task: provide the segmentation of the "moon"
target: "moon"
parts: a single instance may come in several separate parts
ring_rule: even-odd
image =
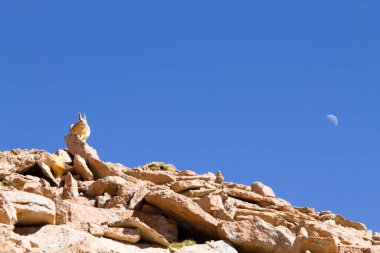
[[[335,115],[331,114],[327,115],[326,118],[330,120],[335,126],[338,126],[338,119]]]

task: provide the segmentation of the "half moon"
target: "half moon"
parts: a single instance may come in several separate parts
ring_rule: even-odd
[[[336,127],[338,124],[338,119],[335,115],[331,114],[327,115],[326,118],[328,118]]]

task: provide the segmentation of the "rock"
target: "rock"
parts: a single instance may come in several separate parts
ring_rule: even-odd
[[[372,237],[373,240],[380,241],[380,233],[374,233]]]
[[[165,238],[147,225],[139,220],[138,218],[134,217],[130,218],[129,218],[110,224],[110,227],[115,227],[134,228],[139,231],[141,235],[141,239],[147,242],[155,243],[164,246],[168,247],[170,244]]]
[[[161,235],[169,242],[173,242],[178,240],[178,231],[177,224],[175,221],[160,214],[146,213],[143,211],[135,211],[132,216],[139,218],[140,221],[146,224],[150,227],[156,231]]]
[[[64,199],[68,199],[72,198],[77,197],[79,196],[78,187],[77,181],[72,177],[71,173],[67,173],[69,174],[66,174],[64,182],[65,183],[63,188],[62,197]]]
[[[2,193],[1,191],[0,194],[0,223],[11,225],[13,225],[18,222],[17,217],[17,213],[12,203],[10,203]]]
[[[35,166],[38,161],[42,161],[49,153],[47,151],[34,149],[30,150],[13,149],[9,151],[0,151],[0,179],[10,175],[15,172],[23,174],[25,173]]]
[[[91,184],[86,192],[86,195],[93,197],[95,197],[101,195],[106,192],[111,196],[115,196],[117,193],[119,188],[123,185],[127,184],[127,181],[120,177],[116,176],[108,176],[98,180]]]
[[[148,214],[157,214],[161,215],[162,213],[163,212],[159,209],[153,206],[148,204],[144,204],[141,209],[142,212]]]
[[[67,150],[63,149],[59,149],[55,154],[56,155],[59,157],[61,161],[67,164],[69,164],[73,163],[73,161],[69,154]]]
[[[251,191],[252,191],[263,196],[268,197],[275,197],[275,195],[272,189],[268,186],[267,186],[260,182],[253,182],[251,186]]]
[[[111,223],[120,220],[131,217],[133,215],[133,211],[128,210],[116,209],[105,209],[76,204],[68,202],[65,200],[56,200],[57,214],[57,224],[59,225],[66,224],[73,228],[85,231],[89,230],[88,229],[88,224],[96,224],[98,225]]]
[[[340,215],[335,215],[334,219],[336,223],[337,224],[346,227],[351,227],[356,229],[359,230],[367,231],[367,229],[365,225],[363,223],[351,221],[345,218]]]
[[[204,236],[206,238],[215,238],[217,230],[218,221],[213,217],[209,214],[201,209],[198,205],[191,200],[184,196],[174,192],[168,189],[169,190],[154,190],[150,192],[145,196],[145,200],[150,204],[160,209],[167,215],[175,220],[190,231],[200,236]]]
[[[308,250],[312,252],[323,253],[340,253],[338,246],[339,242],[339,240],[335,238],[331,237],[322,238],[320,237],[297,237],[294,243],[292,250],[292,252],[304,252]],[[349,252],[353,252],[351,251],[346,251]]]
[[[175,172],[177,171],[176,167],[172,164],[165,164],[162,162],[152,162],[147,164],[143,166],[142,165],[142,170],[153,171],[164,171]]]
[[[95,253],[96,252],[109,252],[122,253],[126,252],[131,253],[154,253],[170,253],[169,249],[162,249],[158,248],[150,249],[141,249],[140,247],[119,242],[105,238],[99,238],[85,232],[76,230],[64,225],[56,226],[47,225],[43,227],[35,233],[25,237],[30,240],[34,246],[34,252],[87,252]]]
[[[238,184],[230,182],[223,182],[222,184],[224,188],[240,189],[241,190],[250,191],[251,189],[250,187],[242,184]]]
[[[301,227],[299,231],[299,236],[304,237],[309,237],[307,230],[303,227]]]
[[[11,186],[20,191],[24,191],[41,195],[50,198],[52,198],[57,195],[55,191],[51,188],[49,183],[44,179],[29,175],[13,174],[10,175],[4,178],[3,183],[8,186]]]
[[[147,186],[146,184],[142,183],[136,186],[137,188],[131,199],[130,199],[128,208],[131,209],[140,209],[142,205],[143,202],[142,201],[147,193],[150,191]]]
[[[203,188],[202,186],[202,188],[194,190],[187,190],[180,193],[181,194],[185,196],[190,198],[194,198],[196,197],[200,198],[204,197],[213,192],[216,191],[216,188],[209,188],[211,189]]]
[[[90,181],[94,179],[93,173],[91,171],[88,167],[85,160],[83,158],[76,154],[74,157],[74,168],[75,172],[79,174],[83,180],[88,181]]]
[[[181,176],[198,176],[198,174],[190,170],[185,170],[181,171],[178,171],[178,174],[176,175]]]
[[[69,135],[65,136],[65,141],[66,141],[69,153],[73,156],[78,155],[83,158],[88,162],[89,158],[92,158],[98,160],[100,159],[98,155],[96,150],[90,146],[84,141],[79,138],[78,136],[74,135]]]
[[[168,174],[167,172],[157,171],[152,172],[152,171],[131,170],[130,170],[125,171],[125,175],[126,174],[133,177],[138,179],[152,182],[159,185],[170,183],[175,181],[175,176],[173,175]]]
[[[221,172],[221,171],[218,170],[217,174],[216,175],[215,183],[220,184],[222,184],[224,182],[224,178]]]
[[[118,176],[123,178],[131,182],[136,183],[137,181],[135,178],[127,176],[125,172],[126,170],[130,170],[128,168],[123,166],[120,164],[116,164],[108,162],[105,162],[89,157],[88,162],[90,168],[93,173],[95,179],[100,179],[109,176]]]
[[[264,207],[274,205],[279,207],[290,206],[290,204],[286,201],[282,199],[278,198],[266,197],[258,194],[254,192],[231,188],[226,188],[225,190],[229,196],[253,203],[258,203],[259,205]]]
[[[31,193],[20,191],[3,191],[2,193],[5,199],[11,203],[15,209],[17,213],[17,225],[31,226],[34,225],[55,224],[55,205],[53,201],[49,199],[39,195]]]
[[[60,157],[54,154],[52,155],[48,154],[48,155],[44,157],[44,159],[40,162],[42,162],[48,166],[54,174],[55,178],[59,178],[60,177],[68,172],[72,172],[73,170],[73,168],[62,161]]]
[[[210,214],[214,217],[218,219],[230,221],[233,221],[233,216],[229,216],[231,215],[225,210],[223,203],[222,197],[219,195],[208,195],[210,196],[205,196],[205,197],[196,202],[203,210]]]
[[[171,185],[171,189],[175,192],[180,192],[191,189],[197,189],[205,186],[206,184],[206,182],[202,180],[197,179],[195,180],[188,180],[178,181]]]
[[[104,233],[105,228],[100,225],[96,224],[90,224],[89,222],[88,227],[88,232],[92,235],[97,237],[101,237],[105,234]]]
[[[130,243],[135,243],[140,240],[140,233],[139,229],[135,228],[125,228],[111,227],[104,230],[104,237]]]
[[[114,196],[105,201],[104,208],[113,208],[121,205],[122,206],[126,208],[128,207],[128,205],[124,198],[123,198],[119,196]]]
[[[40,168],[42,172],[50,181],[54,183],[54,185],[58,186],[59,184],[58,180],[54,177],[50,169],[50,167],[41,161],[37,162],[37,163]]]
[[[111,198],[108,194],[106,195],[102,195],[98,196],[95,198],[96,202],[96,207],[101,208],[105,208],[105,205],[108,199],[109,200]]]
[[[220,237],[232,242],[239,252],[281,253],[286,252],[290,252],[293,242],[287,234],[268,223],[258,218],[250,220],[238,221],[233,222],[223,221],[218,225],[218,233]]]
[[[182,247],[179,251],[179,253],[195,253],[199,252],[206,253],[239,253],[233,247],[224,241],[222,240],[218,240],[220,241],[209,241],[204,244],[199,244],[188,246]]]

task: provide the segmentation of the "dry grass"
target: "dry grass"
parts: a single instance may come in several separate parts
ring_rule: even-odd
[[[197,242],[192,239],[188,239],[184,240],[180,242],[175,242],[171,243],[171,247],[178,249],[179,249],[183,247],[192,245],[197,244],[195,243]]]

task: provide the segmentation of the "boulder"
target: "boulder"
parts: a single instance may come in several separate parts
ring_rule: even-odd
[[[175,220],[180,224],[196,235],[203,236],[206,238],[215,238],[217,231],[218,220],[206,212],[201,209],[195,202],[184,196],[180,194],[174,192],[169,189],[164,190],[160,189],[158,190],[153,190],[145,196],[145,200],[150,204],[160,209],[167,215]]]
[[[197,201],[196,202],[203,210],[210,214],[214,217],[218,219],[230,221],[233,221],[233,216],[230,215],[225,209],[222,198],[220,195],[208,195]]]
[[[251,186],[251,191],[252,191],[263,196],[268,197],[275,197],[274,191],[268,186],[267,186],[260,182],[253,182]]]
[[[49,181],[53,182],[53,183],[55,186],[59,186],[59,182],[54,176],[51,171],[50,167],[48,165],[41,161],[38,161],[37,163],[38,165],[45,177],[49,179]]]
[[[256,203],[264,207],[273,205],[279,207],[290,206],[290,204],[286,201],[282,199],[278,198],[267,197],[263,196],[251,191],[249,191],[233,188],[226,188],[225,190],[228,195],[229,196],[246,201],[250,202],[251,203]]]
[[[0,179],[10,175],[15,172],[23,174],[25,173],[35,166],[38,161],[42,161],[49,153],[47,151],[34,149],[30,150],[13,149],[9,151],[0,151]]]
[[[17,213],[15,208],[12,203],[10,203],[4,195],[0,191],[0,223],[11,225],[13,225],[18,222],[17,217]]]
[[[147,213],[143,211],[134,211],[133,216],[139,218],[140,221],[146,224],[150,227],[156,231],[161,235],[169,242],[173,242],[178,240],[178,232],[177,223],[172,219],[166,217],[160,214],[148,213]]]
[[[88,167],[85,160],[83,158],[76,154],[74,157],[74,168],[75,172],[79,174],[81,176],[82,180],[89,181],[93,180],[94,178],[93,174],[89,168]]]
[[[100,252],[107,252],[122,253],[126,252],[131,253],[142,253],[146,252],[164,253],[170,253],[169,249],[156,248],[144,249],[134,245],[127,244],[104,238],[99,238],[83,231],[76,230],[65,225],[55,226],[48,225],[43,227],[35,233],[25,237],[33,243],[33,252],[89,252],[93,253]]]
[[[103,236],[107,238],[113,239],[124,242],[131,243],[135,243],[139,241],[141,237],[139,229],[135,228],[125,228],[113,227],[109,227],[104,230]]]
[[[280,253],[289,252],[293,244],[294,237],[285,233],[280,229],[278,229],[270,224],[258,218],[254,218],[256,219],[232,222],[226,221],[222,221],[218,227],[218,233],[221,238],[229,241],[241,252]]]
[[[78,187],[77,181],[72,177],[71,173],[67,173],[64,180],[64,185],[62,193],[62,198],[64,199],[68,199],[72,198],[77,197],[79,196]]]
[[[168,173],[169,172],[155,171],[144,171],[132,169],[133,170],[129,170],[125,171],[125,175],[126,174],[133,177],[138,179],[152,182],[155,184],[161,185],[173,182],[175,181],[175,176]]]
[[[235,248],[234,248],[229,244],[222,240],[218,240],[220,241],[208,241],[204,244],[199,244],[188,246],[182,247],[179,251],[179,253],[195,253],[199,252],[206,253],[238,253]]]
[[[117,193],[119,188],[122,186],[127,184],[126,180],[120,177],[116,176],[108,176],[94,182],[89,186],[87,192],[86,190],[86,195],[93,197],[95,197],[101,195],[106,192],[111,196],[115,196]]]
[[[188,180],[178,181],[174,183],[171,185],[171,189],[175,192],[180,192],[191,189],[197,189],[206,186],[206,182],[202,180],[198,179],[194,179],[196,180]]]
[[[73,135],[68,135],[64,137],[68,148],[69,153],[73,156],[78,155],[83,158],[88,162],[88,160],[91,156],[91,158],[99,160],[100,159],[98,155],[96,150],[87,144],[86,142],[79,138],[79,136]]]
[[[55,205],[53,201],[47,198],[40,195],[35,194],[21,191],[3,191],[2,193],[4,198],[12,204],[16,211],[17,215],[17,225],[31,226],[34,225],[55,224]]]
[[[116,227],[121,228],[119,227],[128,228],[133,228],[137,229],[140,233],[141,235],[141,239],[147,242],[155,243],[163,246],[168,247],[170,244],[165,238],[147,225],[139,220],[137,217],[132,217],[119,221],[115,222],[109,225],[111,227]]]
[[[4,178],[3,183],[8,186],[11,186],[20,191],[24,191],[41,195],[48,198],[52,198],[56,196],[57,196],[56,190],[54,188],[50,187],[50,184],[44,179],[29,175],[25,175],[14,173]]]

